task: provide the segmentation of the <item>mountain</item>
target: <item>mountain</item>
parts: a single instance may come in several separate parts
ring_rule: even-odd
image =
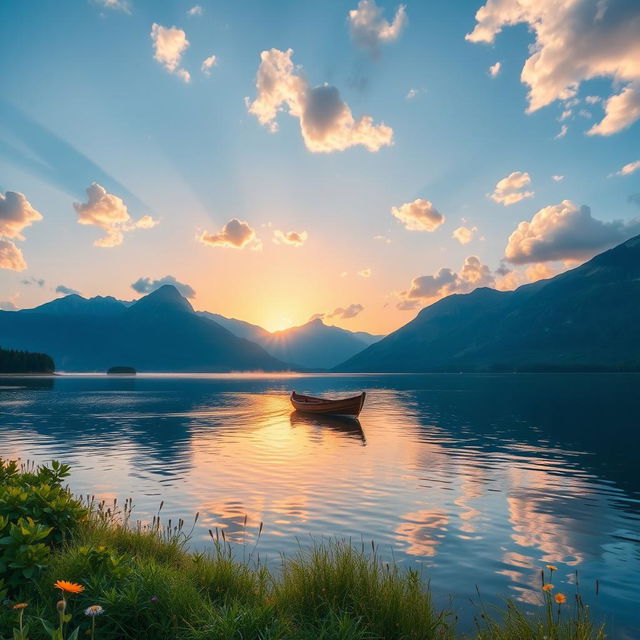
[[[58,298],[32,309],[21,310],[20,313],[25,314],[32,314],[32,313],[64,316],[73,315],[117,315],[121,313],[126,309],[128,304],[120,301],[110,296],[105,297],[99,296],[87,299],[77,294],[72,294]]]
[[[312,368],[330,369],[343,360],[352,356],[361,351],[380,337],[362,333],[356,334],[338,327],[325,325],[321,319],[314,319],[303,325],[271,333],[259,341],[265,350],[275,357],[285,361]]]
[[[54,358],[59,369],[65,371],[105,371],[112,366],[121,365],[132,366],[138,371],[209,372],[244,370],[286,371],[287,366],[270,355],[258,345],[236,336],[215,322],[196,313],[189,302],[171,285],[165,285],[129,306],[112,298],[93,298],[88,300],[77,296],[68,296],[33,309],[14,312],[0,311],[0,332],[3,347],[34,350],[48,353]]]
[[[228,318],[219,314],[203,311],[198,314],[210,319],[228,330],[236,336],[261,344],[261,341],[266,340],[270,333],[265,329],[257,325],[233,318]]]
[[[305,368],[320,369],[330,369],[383,337],[363,332],[352,332],[338,327],[325,325],[321,319],[315,319],[303,325],[271,333],[263,328],[243,321],[207,312],[199,312],[204,316],[210,318],[236,335],[255,342],[276,358]]]
[[[625,370],[640,370],[640,235],[595,257],[581,266],[550,279],[523,286],[508,293],[482,287],[466,295],[451,295],[424,309],[408,324],[336,367],[336,371],[365,372],[500,371]]]

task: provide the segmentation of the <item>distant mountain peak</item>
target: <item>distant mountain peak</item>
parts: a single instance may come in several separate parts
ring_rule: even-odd
[[[172,285],[167,284],[162,286],[140,299],[130,307],[131,310],[156,309],[164,309],[183,312],[194,313],[193,307],[187,299],[179,293],[179,291]]]

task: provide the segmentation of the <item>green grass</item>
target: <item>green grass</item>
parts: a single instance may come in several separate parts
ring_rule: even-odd
[[[463,637],[455,628],[455,616],[434,606],[428,584],[417,571],[382,562],[374,545],[370,550],[339,541],[325,542],[283,558],[274,572],[263,565],[252,549],[243,548],[237,559],[223,537],[213,535],[209,553],[193,553],[188,550],[189,533],[182,522],[164,527],[157,516],[149,526],[131,525],[131,502],[122,505],[70,505],[84,515],[61,541],[53,544],[45,568],[9,588],[10,603],[0,606],[0,639],[67,640],[78,626],[78,638],[91,637],[91,619],[82,613],[90,605],[100,605],[105,612],[95,619],[97,640],[452,640]],[[525,611],[509,600],[503,608],[490,611],[475,604],[477,627],[474,633],[465,637],[480,640],[604,640],[604,628],[595,625],[580,597],[558,606],[550,593],[541,593],[541,607]],[[61,637],[46,632],[43,620],[56,625],[60,594],[52,585],[59,579],[83,584],[84,592],[67,597],[68,622]],[[11,607],[16,602],[27,602],[23,620],[30,626],[28,634],[13,636],[20,613]],[[3,467],[14,484],[37,478]],[[0,561],[3,553],[0,539]]]

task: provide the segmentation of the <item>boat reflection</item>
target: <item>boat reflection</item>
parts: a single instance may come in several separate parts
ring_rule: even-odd
[[[366,438],[360,422],[357,418],[326,415],[320,415],[308,414],[297,411],[293,411],[290,415],[290,420],[292,427],[299,426],[307,426],[315,428],[328,428],[352,438],[360,440],[363,446],[366,446]]]

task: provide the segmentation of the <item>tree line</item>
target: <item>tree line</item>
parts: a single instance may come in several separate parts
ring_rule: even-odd
[[[20,350],[4,349],[0,347],[0,373],[53,373],[55,370],[55,364],[53,360],[49,355],[42,353],[34,353]]]

